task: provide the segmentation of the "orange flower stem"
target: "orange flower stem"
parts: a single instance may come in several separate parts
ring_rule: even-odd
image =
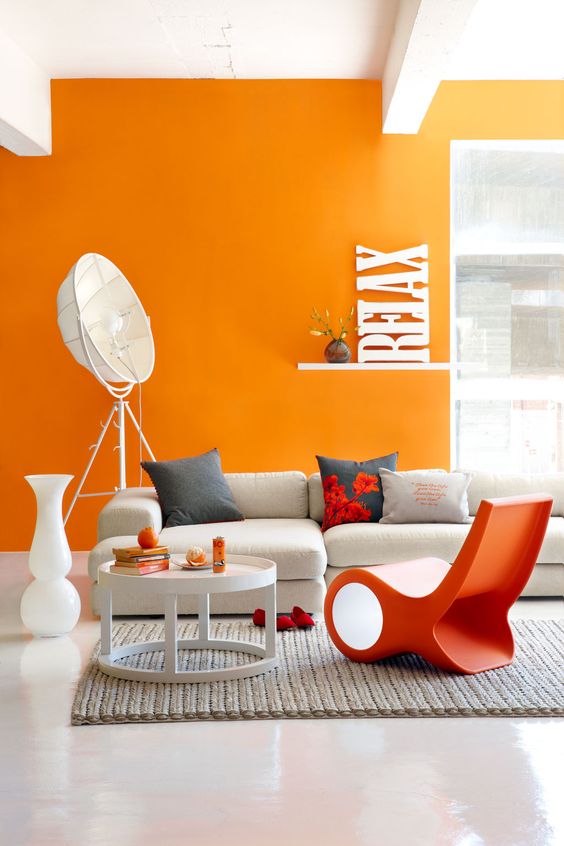
[[[344,508],[349,506],[360,498],[365,492],[367,486],[364,487],[366,488],[354,496],[350,499],[346,500],[343,504],[334,510],[331,516],[333,518],[339,512]],[[333,522],[332,518],[331,520]]]

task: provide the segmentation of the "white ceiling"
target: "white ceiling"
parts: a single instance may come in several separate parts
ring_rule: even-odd
[[[564,79],[564,0],[479,0],[470,18],[451,59],[447,78],[467,80],[494,79]]]
[[[18,155],[49,155],[52,148],[50,79],[70,77],[117,77],[251,79],[287,78],[382,79],[382,132],[386,134],[417,134],[442,79],[564,79],[564,0],[0,0],[0,144]]]
[[[52,77],[177,77],[200,78],[377,78],[381,76],[395,17],[397,0],[0,0],[0,27]]]
[[[0,0],[0,28],[52,77],[320,78],[381,78],[396,17],[398,0]],[[449,79],[539,79],[564,78],[564,0],[479,0],[449,64]]]

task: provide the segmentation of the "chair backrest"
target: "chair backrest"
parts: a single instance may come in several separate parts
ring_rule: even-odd
[[[539,494],[482,501],[468,536],[443,584],[447,589],[447,581],[458,598],[495,591],[508,595],[512,601],[520,595],[535,565],[545,534],[552,507],[552,499],[549,495]]]

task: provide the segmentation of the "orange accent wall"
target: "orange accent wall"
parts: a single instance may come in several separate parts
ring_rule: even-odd
[[[25,473],[62,472],[81,474],[100,421],[108,415],[110,398],[90,374],[74,362],[58,335],[55,300],[58,287],[72,263],[84,252],[97,251],[110,257],[132,282],[152,319],[157,358],[153,378],[143,387],[145,431],[158,458],[177,458],[218,446],[226,471],[316,469],[314,453],[362,459],[400,449],[400,467],[449,466],[449,384],[447,372],[297,372],[296,361],[321,360],[324,339],[307,335],[311,305],[343,314],[355,301],[354,244],[392,250],[424,242],[429,243],[432,360],[449,360],[449,143],[452,138],[564,138],[564,82],[444,83],[417,137],[380,135],[380,84],[369,81],[62,80],[53,82],[53,156],[21,159],[0,148],[0,276],[3,288],[2,343],[2,546],[6,549],[29,549],[35,517],[33,495],[23,479]],[[87,549],[94,543],[96,515],[104,500],[81,500],[67,527],[72,549]],[[108,489],[117,483],[117,460],[107,444],[91,478],[90,489]],[[137,444],[130,436],[130,468],[135,464]],[[129,483],[137,483],[137,470],[130,470]]]

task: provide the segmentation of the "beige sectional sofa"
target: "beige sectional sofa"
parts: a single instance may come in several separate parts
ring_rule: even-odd
[[[314,612],[322,611],[325,587],[343,568],[392,562],[425,556],[435,556],[453,562],[470,528],[470,524],[400,524],[359,523],[333,527],[323,534],[320,529],[323,513],[323,497],[319,473],[308,478],[299,471],[276,473],[225,474],[235,500],[245,517],[244,521],[168,528],[162,530],[161,539],[174,553],[183,554],[189,546],[197,544],[210,548],[213,535],[224,535],[229,552],[263,556],[275,560],[278,566],[278,609],[289,610],[296,603]],[[481,499],[541,492],[549,493],[554,499],[552,514],[538,563],[523,594],[534,596],[562,596],[564,592],[564,473],[540,475],[501,475],[479,472],[473,474],[469,489],[470,514],[474,515]],[[98,525],[98,543],[89,555],[89,573],[92,579],[92,604],[95,614],[99,611],[96,581],[98,566],[112,557],[112,547],[134,544],[140,527],[152,525],[161,532],[162,522],[160,506],[153,488],[131,488],[116,494],[100,513]],[[216,596],[212,611],[219,613],[251,613],[256,606],[257,598],[252,592]],[[163,610],[152,600],[141,606],[139,601],[115,597],[114,614],[160,614]],[[197,608],[188,601],[179,606],[179,613],[193,613]]]

